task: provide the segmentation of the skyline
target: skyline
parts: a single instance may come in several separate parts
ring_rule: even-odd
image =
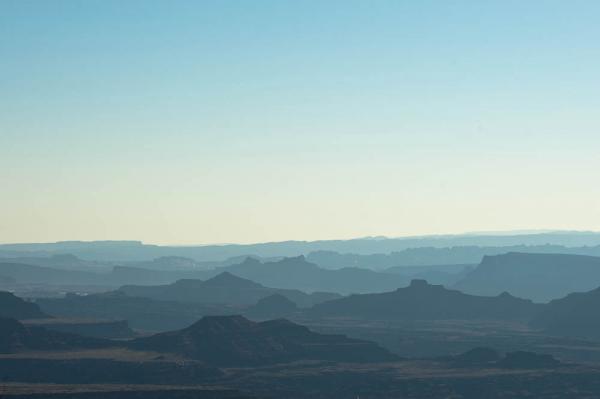
[[[290,242],[303,242],[307,243],[316,242],[341,241],[370,240],[402,240],[425,239],[448,238],[491,237],[511,237],[552,234],[558,234],[595,235],[600,234],[600,231],[584,230],[504,230],[502,231],[471,231],[459,233],[434,234],[392,236],[370,236],[343,238],[332,238],[320,240],[284,240],[274,241],[238,242],[188,243],[189,244],[166,243],[147,242],[133,238],[120,240],[70,240],[35,242],[0,242],[0,246],[25,245],[38,245],[69,243],[81,243],[126,242],[139,243],[143,245],[148,245],[178,247],[201,247],[237,245],[243,246],[248,245],[276,244]],[[564,245],[552,243],[551,245]]]
[[[365,236],[345,238],[333,238],[318,240],[286,240],[255,242],[239,242],[189,243],[185,244],[167,243],[147,242],[133,238],[118,240],[68,240],[37,242],[0,242],[0,246],[25,245],[41,245],[67,243],[71,242],[76,243],[129,242],[140,243],[143,245],[149,245],[179,247],[225,246],[234,245],[239,245],[243,246],[248,245],[275,244],[289,242],[303,242],[307,243],[314,242],[341,241],[368,240],[400,240],[423,239],[448,238],[489,237],[510,237],[552,234],[599,235],[600,231],[584,230],[571,230],[542,229],[538,230],[514,230],[492,231],[475,231],[438,234],[411,235],[393,236]],[[549,244],[552,245],[563,245],[561,244]]]
[[[0,131],[1,243],[77,240],[132,239],[161,244],[238,243],[460,233],[481,230],[600,230],[600,188],[596,183],[600,162],[599,78],[600,61],[598,16],[600,4],[594,1],[460,2],[289,2],[153,1],[29,2],[0,0]]]

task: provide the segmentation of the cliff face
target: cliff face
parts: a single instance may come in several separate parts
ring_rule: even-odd
[[[475,295],[497,295],[503,292],[508,292],[518,297],[530,299],[539,302],[547,302],[553,299],[561,298],[572,292],[588,291],[600,286],[600,257],[556,254],[508,253],[508,254],[484,257],[480,265],[462,280],[455,284],[453,288]]]

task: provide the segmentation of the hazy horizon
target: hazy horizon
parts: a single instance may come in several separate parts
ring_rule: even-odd
[[[591,1],[414,2],[388,1],[274,2],[175,1],[171,2],[70,1],[30,2],[5,0],[0,3],[0,149],[1,220],[0,242],[45,242],[69,240],[126,239],[134,237],[145,242],[177,244],[335,239],[382,235],[389,236],[445,234],[469,231],[548,229],[598,230],[600,225],[600,187],[596,184],[600,161],[599,79],[600,55],[598,48],[600,3]]]
[[[340,241],[365,240],[395,240],[429,238],[445,238],[460,237],[513,236],[545,234],[600,234],[600,231],[584,230],[572,230],[544,229],[542,230],[516,230],[494,231],[477,231],[431,234],[392,236],[365,236],[344,238],[334,237],[317,240],[305,239],[287,240],[284,238],[274,241],[223,242],[192,242],[188,243],[180,242],[149,242],[133,238],[123,239],[118,240],[114,239],[104,239],[88,240],[72,239],[56,241],[35,242],[31,241],[27,242],[0,242],[0,245],[6,245],[49,244],[67,242],[81,242],[85,243],[98,242],[139,242],[145,245],[170,246],[177,247],[205,246],[248,245],[293,242]]]

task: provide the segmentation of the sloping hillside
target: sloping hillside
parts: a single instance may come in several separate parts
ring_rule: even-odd
[[[558,335],[600,339],[600,319],[597,312],[600,308],[600,287],[590,291],[581,293],[573,293],[563,298],[554,300],[547,304],[537,316],[532,320],[531,324],[533,327],[542,329],[547,333]]]
[[[39,306],[34,303],[27,302],[11,293],[0,291],[0,317],[19,319],[19,320],[26,319],[45,318],[49,317],[40,310]]]

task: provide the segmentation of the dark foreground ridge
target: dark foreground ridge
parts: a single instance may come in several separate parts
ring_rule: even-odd
[[[600,339],[600,320],[598,317],[598,309],[600,309],[600,287],[588,292],[578,293],[573,293],[563,298],[552,301],[544,307],[540,313],[532,320],[531,325],[536,328],[539,328],[550,334],[565,336],[570,336],[588,338],[596,340]]]
[[[38,306],[34,303],[27,302],[20,298],[9,292],[0,291],[0,317],[19,319],[19,320],[28,319],[46,318],[49,316],[42,312]]]
[[[14,399],[166,399],[257,399],[257,397],[244,394],[236,390],[223,388],[198,386],[139,385],[130,384],[124,385],[109,384],[99,385],[88,385],[28,384],[6,384],[0,386],[0,397]]]
[[[83,348],[102,348],[107,346],[111,343],[106,340],[84,337],[72,334],[50,331],[40,327],[27,327],[15,319],[5,318],[0,318],[0,353],[15,353],[27,350],[63,350]]]
[[[244,366],[263,365],[303,360],[323,360],[343,362],[380,362],[396,360],[397,357],[373,343],[340,335],[326,335],[313,332],[307,328],[284,319],[273,320],[257,323],[240,316],[208,316],[189,327],[182,330],[158,334],[150,337],[135,339],[129,346],[134,349],[161,352],[176,353],[217,366]]]

